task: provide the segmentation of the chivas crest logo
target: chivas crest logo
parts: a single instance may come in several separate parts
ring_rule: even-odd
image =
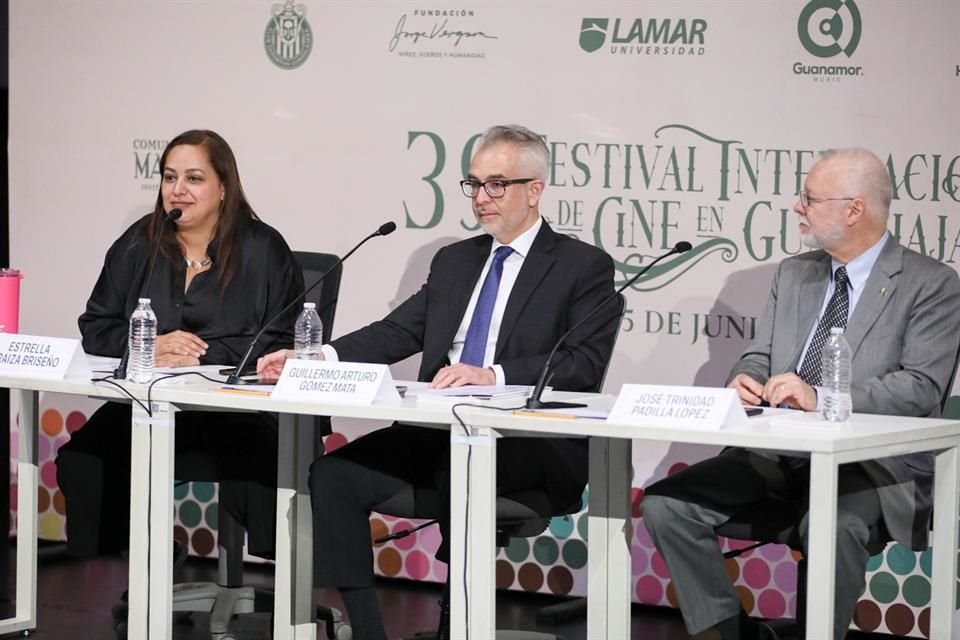
[[[271,9],[272,17],[266,28],[264,36],[264,42],[266,53],[274,64],[283,69],[295,69],[304,63],[309,56],[312,48],[312,31],[305,17],[306,10],[303,4],[294,5],[293,0],[288,0],[283,4],[274,4]]]

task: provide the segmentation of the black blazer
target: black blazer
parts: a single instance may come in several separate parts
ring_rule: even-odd
[[[556,232],[544,221],[523,263],[503,314],[494,362],[503,367],[506,384],[535,384],[546,357],[560,336],[613,292],[613,259],[598,248]],[[421,289],[381,320],[331,342],[342,360],[391,364],[422,351],[419,379],[428,382],[447,361],[447,355],[492,246],[492,238],[485,234],[443,247],[434,257],[428,278]],[[618,305],[612,301],[572,335],[554,358],[556,372],[551,384],[559,390],[582,391],[597,390],[610,357],[618,324]]]

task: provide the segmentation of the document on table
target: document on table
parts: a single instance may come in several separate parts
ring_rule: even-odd
[[[444,402],[457,401],[465,399],[488,400],[526,399],[532,391],[533,387],[526,385],[466,385],[459,387],[449,387],[441,389],[432,389],[422,382],[423,386],[407,387],[407,396],[417,396],[418,401],[433,402]]]

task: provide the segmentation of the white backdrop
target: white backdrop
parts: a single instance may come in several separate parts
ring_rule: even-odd
[[[468,203],[457,188],[473,137],[493,123],[518,122],[543,133],[556,156],[541,210],[554,226],[610,251],[625,277],[681,239],[696,248],[629,291],[629,310],[608,377],[608,390],[624,382],[719,384],[747,340],[777,262],[801,249],[792,204],[818,149],[865,145],[887,160],[896,188],[891,228],[904,243],[955,266],[960,258],[960,4],[953,0],[715,0],[611,2],[304,2],[286,7],[292,25],[286,59],[265,50],[279,5],[269,1],[12,1],[10,7],[10,193],[11,265],[24,271],[21,331],[76,337],[76,323],[110,243],[156,200],[157,159],[166,141],[187,128],[214,128],[232,144],[246,191],[260,217],[283,233],[294,249],[342,253],[385,220],[397,221],[398,232],[367,246],[346,264],[335,334],[376,319],[420,286],[435,248],[474,230]],[[663,475],[669,462],[707,454],[646,445],[635,454],[636,486]],[[416,374],[410,362],[394,371],[398,379]]]

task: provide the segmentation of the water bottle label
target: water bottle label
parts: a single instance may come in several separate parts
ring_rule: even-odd
[[[0,372],[21,377],[51,379],[78,378],[90,379],[91,371],[79,340],[71,339],[2,333],[0,337]]]

